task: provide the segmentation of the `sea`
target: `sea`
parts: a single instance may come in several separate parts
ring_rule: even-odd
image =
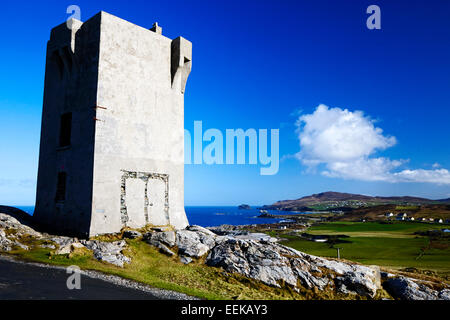
[[[256,207],[252,207],[252,209],[246,210],[240,209],[236,206],[186,206],[185,209],[190,225],[199,225],[204,227],[217,226],[225,224],[232,225],[246,225],[255,224],[276,223],[285,220],[281,217],[279,218],[259,218],[260,212]],[[16,207],[32,215],[34,211],[34,206],[18,206]],[[266,210],[271,214],[277,215],[286,214],[294,215],[294,212],[273,210]],[[312,213],[310,212],[296,212],[296,214]]]

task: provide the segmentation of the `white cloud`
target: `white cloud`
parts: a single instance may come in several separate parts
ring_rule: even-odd
[[[351,112],[346,109],[334,108],[329,109],[326,105],[319,105],[314,113],[301,116],[298,121],[299,128],[300,126],[299,135],[301,148],[300,157],[310,160],[321,162],[338,161],[347,161],[359,159],[370,155],[377,150],[382,150],[394,145],[396,141],[395,137],[389,137],[383,136],[382,129],[374,127],[373,121],[366,117],[361,111]]]
[[[404,162],[380,157],[381,158],[362,158],[344,162],[331,162],[327,163],[328,170],[321,172],[325,175],[331,177],[337,177],[349,179],[372,181],[387,181],[391,180],[390,171],[400,166]]]
[[[405,170],[392,174],[395,180],[399,181],[408,182],[422,182],[440,184],[450,184],[450,172],[446,169],[437,169],[431,170],[419,169],[414,170]]]
[[[330,108],[322,104],[315,109],[314,113],[300,116],[297,122],[297,130],[301,150],[296,156],[302,163],[312,169],[323,163],[326,169],[321,172],[325,176],[359,180],[372,181],[407,182],[425,182],[441,184],[450,184],[450,175],[448,170],[433,166],[434,170],[419,169],[415,170],[394,171],[407,161],[372,156],[378,151],[384,150],[395,145],[396,141],[395,137],[382,134],[383,130],[375,126],[373,120],[365,115],[362,111],[350,111],[346,109]]]
[[[432,166],[432,168],[437,169],[435,168],[439,168],[442,166],[440,164],[436,162],[436,164],[435,162]]]

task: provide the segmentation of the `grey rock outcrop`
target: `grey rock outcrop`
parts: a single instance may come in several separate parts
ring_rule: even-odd
[[[175,246],[178,246],[178,252],[182,258],[180,259],[185,265],[193,261],[190,257],[199,258],[203,256],[216,245],[216,234],[209,230],[200,226],[190,226],[183,230],[179,230],[175,233],[174,231],[169,231],[151,232],[144,234],[143,239],[145,241],[151,245],[160,249],[160,251],[169,255],[174,255],[173,251],[169,249]]]
[[[251,240],[265,242],[270,242],[274,243],[279,241],[275,238],[263,233],[246,233],[248,234],[244,234],[236,235],[235,238],[240,239],[247,240]]]
[[[424,283],[418,280],[414,281],[413,279],[402,276],[397,277],[393,277],[389,278],[384,282],[384,286],[387,291],[393,296],[399,299],[404,300],[450,300],[450,289],[443,289],[440,291],[435,290],[431,288]]]
[[[438,295],[438,298],[442,300],[450,300],[450,289],[444,289],[440,291]]]
[[[13,217],[8,214],[0,213],[0,251],[11,251],[15,247],[20,248],[24,250],[29,250],[28,246],[21,243],[19,239],[26,236],[30,236],[38,239],[42,238],[42,235],[34,230],[30,227],[26,225],[20,223],[17,219]]]
[[[193,260],[193,259],[189,257],[184,256],[180,256],[180,262],[182,262],[184,264],[188,264],[194,261]]]
[[[113,264],[120,267],[123,267],[125,263],[130,263],[131,259],[122,254],[122,250],[126,247],[126,243],[124,240],[112,242],[105,242],[94,240],[80,242],[87,248],[93,251],[94,257],[98,260]]]
[[[208,228],[209,230],[218,235],[229,235],[233,236],[245,234],[248,234],[248,232],[243,230],[239,226],[227,225],[220,225],[222,226],[210,227]]]
[[[298,251],[278,244],[241,239],[225,238],[216,245],[207,257],[206,263],[211,266],[221,267],[229,272],[236,272],[250,278],[258,280],[270,285],[279,287],[283,283],[296,287],[299,283],[310,289],[316,287],[321,290],[327,287],[335,287],[339,292],[357,294],[373,298],[379,288],[376,271],[368,267],[320,258],[302,253]]]
[[[217,227],[210,227],[208,231],[212,232],[214,234],[222,236],[229,236],[237,239],[250,240],[268,242],[278,242],[278,239],[263,233],[254,233],[243,230],[239,226],[224,225]],[[194,227],[194,229],[188,229],[196,231],[199,226],[191,226],[187,228],[191,228]]]
[[[57,244],[60,248],[72,245],[72,243],[77,242],[78,242],[78,239],[69,237],[61,236],[51,236],[46,239],[49,240]]]
[[[56,246],[52,244],[41,244],[40,246],[41,248],[56,249]]]
[[[6,233],[2,230],[0,228],[0,251],[11,251],[13,246],[13,242],[11,240],[6,237]]]
[[[171,247],[175,246],[176,242],[176,235],[174,231],[160,231],[156,232],[151,232],[144,234],[143,239],[143,240],[149,243],[150,244],[155,245],[155,243],[160,243],[166,246]]]
[[[217,236],[215,235],[217,234],[208,229],[197,225],[191,225],[186,228],[187,230],[202,233],[213,237]]]
[[[75,241],[71,241],[67,242],[64,242],[56,249],[54,253],[58,255],[70,254],[71,253],[76,249],[85,248],[85,246],[79,242]],[[48,246],[48,247],[52,248],[49,246]]]
[[[113,264],[117,266],[123,267],[125,263],[129,263],[132,259],[123,255],[122,251],[126,246],[126,241],[107,242],[92,240],[93,241],[84,240],[80,241],[76,238],[62,236],[44,235],[36,231],[29,226],[21,223],[14,217],[8,214],[0,213],[0,251],[8,252],[15,248],[19,248],[23,250],[30,250],[29,246],[23,244],[19,241],[21,237],[25,237],[37,240],[44,240],[45,243],[37,245],[40,247],[54,249],[54,254],[60,255],[73,253],[73,251],[84,247],[89,250],[92,250],[94,257],[98,260]]]
[[[395,278],[395,274],[385,272],[381,273],[378,266],[367,266],[332,259],[328,259],[306,254],[285,246],[278,244],[276,239],[264,234],[246,232],[235,226],[225,226],[210,228],[205,228],[198,226],[190,226],[183,230],[179,230],[175,233],[159,232],[151,232],[144,235],[144,239],[149,243],[167,254],[175,255],[166,245],[177,246],[180,262],[187,264],[192,262],[194,258],[206,257],[206,265],[222,268],[229,273],[236,273],[262,282],[268,285],[279,287],[286,284],[297,290],[301,286],[308,289],[317,290],[333,290],[338,293],[364,296],[373,299],[381,287],[381,276]],[[449,290],[435,291],[426,286],[422,287],[412,279],[405,278],[408,282],[407,291],[412,293],[405,293],[400,290],[389,290],[395,298],[404,299],[446,299],[449,295]],[[415,292],[417,286],[422,289]]]
[[[199,258],[205,255],[210,249],[210,247],[216,245],[213,237],[200,232],[196,232],[188,230],[179,230],[176,234],[176,244],[178,248],[180,254],[191,257]]]
[[[439,283],[407,277],[396,272],[380,272],[379,267],[361,265],[350,262],[313,256],[279,244],[276,239],[264,234],[250,233],[233,226],[206,228],[198,226],[190,226],[185,229],[174,231],[162,228],[142,235],[143,240],[156,247],[162,252],[170,256],[178,256],[180,262],[188,264],[199,258],[204,258],[207,265],[223,268],[227,273],[237,273],[275,287],[290,286],[297,292],[302,288],[317,290],[333,291],[337,293],[356,295],[374,298],[381,287],[381,278],[383,287],[394,299],[411,300],[450,300],[450,287],[444,283]],[[110,242],[95,240],[79,240],[75,238],[42,234],[34,230],[29,226],[21,224],[16,218],[0,213],[0,251],[5,252],[20,248],[26,251],[30,248],[19,241],[23,237],[39,240],[35,245],[40,247],[53,249],[55,254],[69,254],[78,249],[90,250],[97,260],[123,267],[132,260],[122,252],[128,246],[125,240]],[[129,237],[140,237],[138,233],[130,231]]]
[[[142,234],[140,232],[133,230],[126,230],[125,232],[124,230],[123,236],[124,238],[135,239],[142,237]]]
[[[55,254],[58,255],[70,254],[72,252],[72,248],[71,244],[66,244],[68,245],[61,246],[55,250]]]
[[[248,277],[258,280],[270,285],[279,287],[279,282],[283,281],[293,286],[297,286],[297,278],[292,269],[288,266],[289,262],[288,258],[284,256],[282,251],[278,250],[273,251],[273,248],[258,243],[252,240],[247,240],[229,238],[221,240],[208,255],[206,263],[211,266],[221,267],[228,272],[236,272]]]
[[[21,223],[15,218],[9,215],[4,213],[0,213],[0,229],[7,230],[13,230],[16,237],[24,236],[25,235],[29,235],[36,238],[41,238],[42,236],[41,234],[30,227]]]
[[[168,254],[166,255],[172,256],[176,254],[171,250],[164,244],[163,243],[158,241],[159,240],[152,239],[154,240],[150,239],[146,241],[149,244],[157,248],[163,253]]]

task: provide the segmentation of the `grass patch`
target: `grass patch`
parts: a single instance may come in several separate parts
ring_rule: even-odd
[[[22,259],[63,266],[76,265],[83,269],[100,271],[143,283],[154,287],[171,290],[206,299],[341,299],[356,298],[337,294],[332,291],[311,291],[300,287],[298,292],[283,284],[281,288],[274,288],[236,274],[228,274],[221,269],[207,266],[202,259],[187,265],[182,264],[176,256],[170,257],[161,253],[155,248],[139,240],[126,240],[128,244],[125,254],[132,258],[132,262],[123,268],[97,261],[89,250],[77,250],[69,255],[52,255],[51,250],[37,246],[41,242],[29,240],[31,250],[27,251],[16,249],[10,253]],[[340,249],[341,258],[369,265],[373,264],[392,269],[416,268],[420,274],[423,270],[431,270],[441,276],[450,276],[450,247],[448,238],[436,238],[414,234],[414,232],[443,228],[438,225],[408,222],[395,222],[391,224],[371,222],[333,222],[314,225],[306,232],[314,234],[335,235],[341,234],[349,235],[348,242],[334,245]],[[336,249],[326,243],[320,243],[306,240],[286,231],[270,230],[269,234],[286,238],[283,244],[309,254],[326,257],[336,257]],[[107,240],[117,240],[115,237]]]
[[[312,226],[307,232],[312,234],[323,235],[344,234],[349,236],[348,243],[340,243],[334,246],[341,248],[340,252],[341,258],[369,265],[373,264],[395,269],[414,268],[425,270],[431,270],[445,276],[450,276],[450,248],[448,239],[432,240],[428,237],[415,235],[414,232],[433,229],[441,229],[443,226],[410,222],[396,222],[389,224],[374,222],[333,222],[331,223],[323,223]],[[284,236],[287,240],[284,244],[306,253],[326,257],[336,257],[337,253],[335,248],[326,243],[318,243],[294,236]]]
[[[286,286],[277,288],[265,285],[258,281],[246,278],[237,274],[227,274],[222,269],[206,266],[202,260],[186,265],[179,262],[177,257],[169,257],[161,253],[153,247],[139,240],[126,240],[129,245],[125,254],[132,258],[132,262],[123,268],[95,260],[92,255],[82,251],[69,255],[52,255],[49,249],[35,247],[30,251],[17,250],[10,252],[22,259],[32,261],[62,266],[77,265],[82,269],[93,270],[115,275],[159,288],[171,290],[206,299],[269,299],[273,300],[284,299],[324,299],[337,298],[331,293],[314,292],[302,289],[299,293]]]
[[[412,206],[402,205],[404,206],[400,205],[397,205],[395,208],[395,210],[415,210],[419,208],[419,206]]]
[[[370,222],[331,222],[327,223],[322,223],[314,225],[308,229],[308,232],[314,234],[340,234],[363,233],[381,233],[394,235],[411,235],[418,231],[440,229],[444,227],[441,225],[432,224],[416,222],[394,222],[390,223]]]

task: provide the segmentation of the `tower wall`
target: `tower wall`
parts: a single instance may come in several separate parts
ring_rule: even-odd
[[[190,47],[180,54],[181,50],[176,48],[172,50],[172,40],[157,33],[140,27],[103,12],[101,22],[99,72],[97,100],[98,104],[95,137],[95,152],[93,188],[93,210],[90,234],[98,234],[121,230],[122,226],[140,227],[146,224],[161,225],[169,224],[183,229],[188,223],[184,209],[184,98],[181,73],[184,65],[185,58],[190,61]],[[172,73],[171,63],[181,55],[183,59],[182,66]]]
[[[184,209],[184,90],[191,66],[191,43],[181,37],[172,40],[160,34],[161,29],[156,26],[152,32],[104,12],[101,12],[84,23],[71,19],[72,30],[68,29],[65,23],[53,29],[47,48],[46,69],[35,220],[61,233],[74,233],[87,236],[116,232],[125,226],[141,227],[147,224],[160,225],[171,225],[177,228],[184,228],[188,223]],[[63,119],[69,112],[71,117],[70,144],[61,146],[61,134]],[[62,196],[62,180],[65,180],[63,201]]]
[[[47,46],[46,65],[39,162],[36,203],[34,215],[35,220],[44,226],[55,232],[87,235],[89,231],[91,215],[94,138],[95,122],[94,122],[97,87],[100,30],[98,27],[101,16],[95,16],[84,24],[76,20],[71,20],[72,30],[68,29],[65,23],[53,28]],[[70,144],[60,146],[61,116],[71,113]],[[58,177],[62,173],[66,173],[64,200],[57,199]]]

